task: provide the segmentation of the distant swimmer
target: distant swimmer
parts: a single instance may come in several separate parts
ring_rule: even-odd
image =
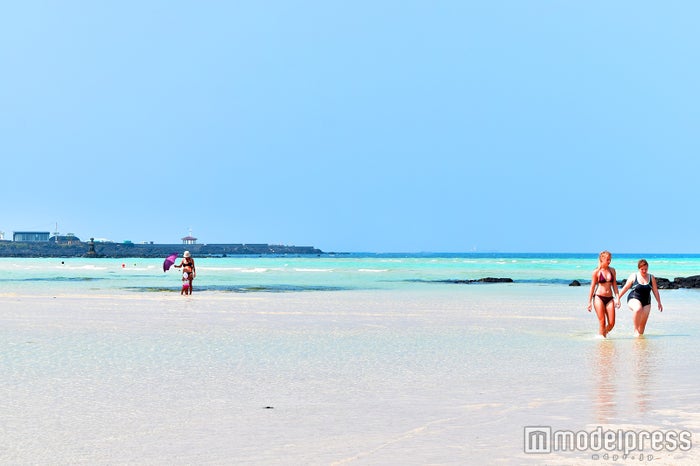
[[[599,321],[599,334],[605,338],[615,325],[615,307],[620,308],[620,303],[616,277],[616,272],[614,268],[610,267],[612,256],[609,251],[602,251],[599,255],[599,266],[593,271],[587,309],[590,312],[594,307]]]
[[[643,336],[651,308],[651,294],[653,293],[658,306],[658,311],[663,312],[663,306],[661,302],[656,280],[654,276],[648,273],[648,262],[644,259],[638,260],[638,272],[634,273],[630,275],[620,293],[619,298],[621,298],[627,291],[631,289],[627,302],[629,308],[632,312],[632,318],[635,334],[635,336]]]

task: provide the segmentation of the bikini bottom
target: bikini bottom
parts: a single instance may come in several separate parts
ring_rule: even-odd
[[[612,296],[608,296],[594,295],[601,300],[605,307],[612,299],[613,301],[614,297]]]

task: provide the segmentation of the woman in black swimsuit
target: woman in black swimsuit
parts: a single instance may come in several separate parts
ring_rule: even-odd
[[[615,308],[620,306],[619,295],[616,278],[616,272],[614,268],[610,267],[611,259],[611,253],[607,251],[602,251],[599,256],[599,266],[593,271],[588,301],[588,305],[587,310],[595,309],[600,325],[599,330],[599,334],[604,337],[612,330],[615,324]]]
[[[648,263],[645,259],[641,259],[638,263],[638,272],[630,275],[620,293],[619,297],[621,297],[631,288],[628,298],[628,307],[633,313],[632,317],[636,337],[644,334],[646,324],[650,313],[651,305],[651,294],[653,294],[657,302],[659,311],[663,312],[663,307],[661,303],[655,276],[648,274]]]

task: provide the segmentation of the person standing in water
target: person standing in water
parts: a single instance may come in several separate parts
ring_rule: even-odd
[[[184,271],[188,274],[187,278],[188,284],[188,290],[187,294],[191,295],[193,290],[192,284],[194,279],[196,276],[196,271],[194,261],[189,251],[185,251],[183,255],[183,259],[179,265],[173,265],[177,268],[184,267]]]
[[[619,295],[616,278],[616,272],[614,268],[610,267],[612,256],[609,251],[602,251],[599,256],[599,266],[593,271],[587,309],[589,313],[594,308],[599,321],[599,334],[604,337],[612,330],[615,324],[615,308],[620,306]]]
[[[629,290],[631,290],[627,300],[628,306],[632,313],[633,324],[635,332],[635,336],[643,336],[651,307],[651,294],[653,293],[658,306],[658,310],[662,313],[663,309],[659,294],[656,280],[654,276],[648,273],[648,263],[644,258],[638,261],[638,272],[631,274],[620,292],[619,299]]]

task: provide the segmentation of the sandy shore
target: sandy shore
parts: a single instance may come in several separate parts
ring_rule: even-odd
[[[562,307],[562,297],[551,298],[508,313],[519,297],[488,297],[466,304],[465,296],[383,292],[281,293],[201,293],[187,298],[175,293],[131,293],[25,296],[6,293],[0,297],[0,327],[3,377],[0,386],[0,464],[366,464],[597,464],[588,452],[530,455],[523,453],[523,426],[544,425],[572,429],[594,429],[596,425],[629,429],[689,429],[698,437],[700,404],[694,395],[695,375],[685,370],[697,366],[697,350],[678,360],[674,348],[690,337],[665,328],[657,317],[661,335],[640,344],[623,334],[611,342],[596,342],[586,333],[593,324],[577,309]],[[653,464],[698,464],[697,448],[687,452],[653,452]],[[672,368],[652,357],[651,353],[676,361]],[[606,357],[621,362],[605,374]],[[646,369],[634,365],[648,357]]]

